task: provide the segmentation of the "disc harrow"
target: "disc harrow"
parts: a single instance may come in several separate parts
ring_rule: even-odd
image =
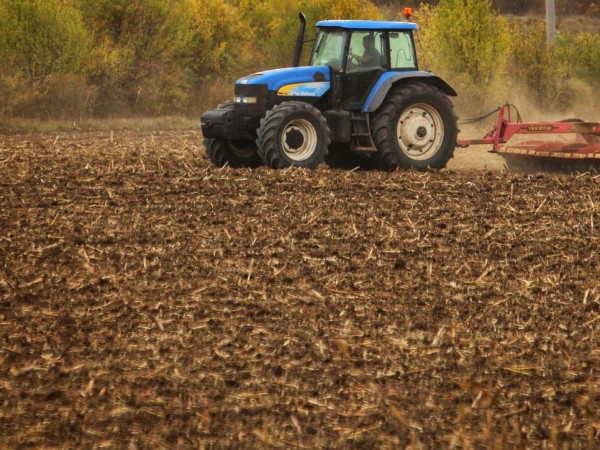
[[[600,123],[586,122],[579,119],[571,119],[555,122],[522,122],[518,112],[514,106],[507,104],[498,108],[498,116],[496,124],[487,133],[482,139],[458,139],[458,147],[467,147],[473,145],[492,145],[490,152],[498,154],[505,158],[509,168],[544,170],[587,171],[600,169]],[[513,110],[515,110],[516,122],[512,121]],[[534,134],[536,139],[524,139]]]

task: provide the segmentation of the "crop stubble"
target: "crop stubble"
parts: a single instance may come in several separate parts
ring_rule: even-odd
[[[240,447],[439,448],[593,447],[599,443],[600,417],[598,406],[600,347],[599,217],[600,177],[592,175],[528,175],[496,171],[382,172],[336,171],[323,166],[315,171],[230,170],[210,167],[194,130],[163,132],[75,132],[2,135],[0,143],[0,447],[52,446],[57,447],[205,448]]]

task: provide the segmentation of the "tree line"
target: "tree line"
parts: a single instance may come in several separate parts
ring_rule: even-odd
[[[492,8],[502,14],[522,15],[523,14],[545,14],[545,0],[492,0]],[[555,5],[556,13],[562,16],[569,15],[582,15],[600,17],[600,4],[593,0],[556,0]],[[399,4],[410,7],[418,7],[423,4],[431,6],[436,6],[444,0],[406,0],[402,1],[378,0],[374,0],[375,4],[382,7],[392,4]]]
[[[561,35],[554,46],[546,47],[542,22],[509,19],[499,12],[516,12],[519,4],[534,4],[509,0],[441,0],[416,4],[410,1],[380,4],[367,0],[0,0],[0,117],[65,118],[178,114],[192,115],[231,96],[233,80],[245,74],[264,69],[289,66],[298,25],[298,12],[305,12],[310,26],[321,19],[378,19],[403,20],[401,7],[414,5],[417,11],[415,18],[421,28],[417,35],[423,68],[432,69],[456,84],[470,97],[502,92],[497,86],[513,78],[540,103],[568,104],[574,97],[569,80],[576,79],[592,85],[600,78],[600,42],[596,34]],[[571,8],[589,2],[571,1]],[[314,27],[308,26],[308,33],[314,33]]]

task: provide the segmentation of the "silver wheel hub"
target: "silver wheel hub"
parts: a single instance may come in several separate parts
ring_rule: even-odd
[[[294,161],[302,161],[308,159],[315,151],[317,147],[317,132],[314,126],[306,119],[295,119],[286,124],[281,135],[281,148],[287,157]]]
[[[439,113],[435,108],[427,104],[415,104],[405,109],[399,118],[396,129],[398,143],[401,150],[404,154],[412,159],[419,160],[424,160],[430,158],[437,153],[441,146],[444,134],[443,122]]]

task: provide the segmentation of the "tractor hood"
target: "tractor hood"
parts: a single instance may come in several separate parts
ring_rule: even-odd
[[[330,89],[330,69],[326,66],[302,66],[264,71],[250,75],[240,79],[235,83],[238,85],[266,85],[268,90],[277,92],[278,95],[291,96],[320,97]]]

